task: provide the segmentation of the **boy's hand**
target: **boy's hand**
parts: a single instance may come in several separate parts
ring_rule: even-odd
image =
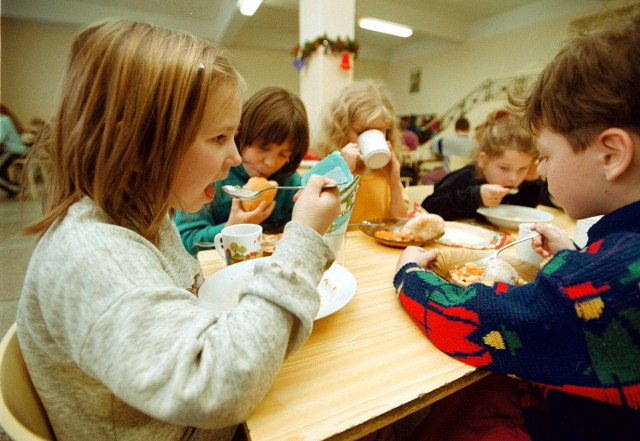
[[[573,242],[565,231],[557,227],[547,223],[535,223],[532,230],[539,232],[540,236],[532,239],[532,246],[535,252],[544,258],[546,258],[564,249],[575,249]]]
[[[305,224],[312,228],[320,234],[324,234],[340,213],[340,200],[338,187],[323,189],[323,185],[335,183],[333,180],[317,175],[311,175],[307,182],[305,189],[298,192],[294,197],[295,203],[292,215],[292,220]]]
[[[421,267],[425,267],[438,256],[440,251],[437,249],[426,250],[423,248],[415,246],[409,246],[403,251],[398,260],[396,268],[396,272],[403,266],[408,263],[414,262],[421,266]]]
[[[252,211],[244,211],[241,206],[241,201],[237,199],[233,199],[232,202],[229,218],[226,225],[231,225],[245,223],[256,224],[260,224],[269,217],[275,208],[276,203],[274,200],[269,204],[262,200],[259,205]]]

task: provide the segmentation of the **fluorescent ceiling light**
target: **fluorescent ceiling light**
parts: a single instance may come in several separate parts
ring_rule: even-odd
[[[248,16],[252,16],[261,4],[262,0],[239,0],[240,7],[240,11],[243,15]]]
[[[410,27],[390,22],[368,17],[362,17],[358,22],[361,28],[383,33],[385,33],[405,38],[411,36],[413,32]]]

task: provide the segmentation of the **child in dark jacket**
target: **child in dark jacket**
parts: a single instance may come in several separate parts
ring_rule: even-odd
[[[497,373],[516,377],[542,389],[545,407],[522,411],[530,438],[552,440],[635,439],[640,429],[640,88],[640,16],[636,15],[629,24],[572,40],[542,72],[527,99],[511,99],[513,107],[523,112],[523,123],[537,138],[540,157],[538,172],[547,178],[550,193],[573,219],[604,215],[589,231],[586,247],[578,250],[565,232],[548,224],[536,224],[533,228],[542,235],[532,244],[541,257],[551,257],[532,282],[516,287],[498,281],[491,286],[476,282],[465,289],[443,280],[426,268],[439,251],[408,247],[400,257],[394,283],[402,305],[435,346],[463,362]]]
[[[448,174],[435,185],[434,192],[422,202],[422,206],[431,213],[437,214],[448,220],[471,218],[485,219],[475,211],[482,206],[491,207],[501,204],[520,205],[534,207],[540,203],[542,184],[534,168],[538,153],[534,137],[522,128],[520,118],[505,110],[498,110],[490,114],[483,126],[482,134],[478,136],[478,146],[473,163]]]

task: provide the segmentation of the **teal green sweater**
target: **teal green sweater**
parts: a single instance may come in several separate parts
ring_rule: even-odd
[[[179,230],[182,242],[188,252],[195,257],[199,250],[194,242],[213,242],[215,235],[225,227],[231,210],[231,197],[221,191],[221,185],[237,185],[242,186],[250,179],[242,165],[230,169],[229,176],[225,179],[215,183],[216,192],[213,202],[205,206],[198,213],[189,213],[177,211],[175,221]],[[290,221],[294,204],[293,197],[295,190],[282,190],[277,192],[275,199],[276,206],[272,214],[262,223],[264,233],[281,233],[286,223]],[[300,185],[301,181],[300,177],[296,172],[285,178],[269,178],[276,181],[281,185]]]

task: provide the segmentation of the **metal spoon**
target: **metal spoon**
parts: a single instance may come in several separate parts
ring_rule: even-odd
[[[381,228],[393,231],[394,227],[402,226],[406,223],[408,219],[404,218],[399,218],[399,219],[392,221],[380,223],[377,223],[369,221],[365,221],[358,223],[349,223],[348,226],[351,227],[360,226],[364,226],[374,228]]]
[[[229,185],[223,185],[221,188],[223,192],[224,192],[234,198],[242,200],[251,200],[255,199],[263,192],[271,190],[290,189],[304,189],[306,186],[278,186],[270,187],[260,190],[253,190],[245,188],[239,186]],[[342,183],[328,184],[323,186],[323,188],[332,188],[336,187],[340,185],[346,184],[346,182],[340,182]]]

